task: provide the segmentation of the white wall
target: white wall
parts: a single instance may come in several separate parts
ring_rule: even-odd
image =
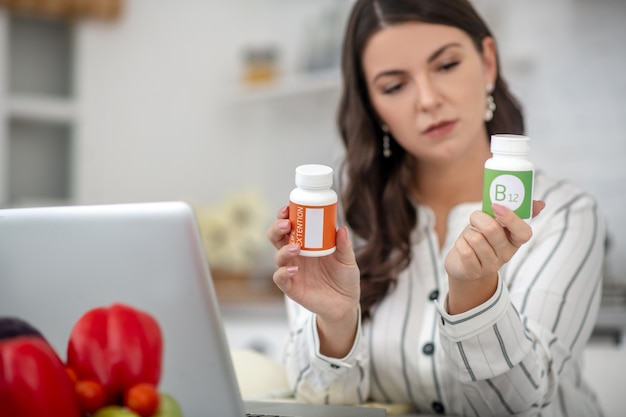
[[[228,2],[201,0],[127,0],[123,18],[117,24],[91,23],[80,26],[77,38],[77,87],[82,115],[77,131],[77,200],[82,203],[154,200],[182,198],[207,204],[231,192],[250,186],[261,188],[274,208],[284,203],[293,184],[293,167],[304,162],[333,163],[340,151],[334,124],[338,92],[330,90],[269,101],[245,101],[239,91],[241,47],[246,44],[274,43],[283,49],[282,68],[286,74],[294,73],[306,51],[306,43],[322,30],[314,21],[331,1],[241,0]],[[623,75],[626,57],[622,43],[625,35],[626,2],[615,0],[527,0],[474,0],[498,36],[504,73],[525,106],[528,132],[533,141],[532,157],[539,168],[582,185],[596,196],[607,218],[614,246],[610,256],[610,278],[626,279],[626,224],[621,212],[626,200],[626,166],[622,161],[626,155],[626,79]]]

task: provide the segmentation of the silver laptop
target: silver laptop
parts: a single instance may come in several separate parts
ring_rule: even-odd
[[[40,330],[64,360],[71,328],[78,318],[89,309],[117,302],[124,302],[151,313],[160,324],[164,337],[163,369],[160,390],[171,394],[178,400],[186,417],[244,417],[246,413],[280,415],[300,417],[385,416],[385,410],[358,407],[320,406],[286,403],[244,402],[240,395],[208,266],[192,209],[183,202],[150,203],[17,209],[0,210],[0,316],[16,316],[24,319]]]

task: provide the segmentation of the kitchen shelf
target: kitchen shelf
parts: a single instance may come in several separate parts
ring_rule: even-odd
[[[9,97],[7,104],[7,113],[10,118],[55,122],[65,122],[69,123],[73,122],[75,117],[74,104],[72,100],[63,98],[41,96],[37,95],[20,94]]]
[[[341,85],[340,69],[330,69],[326,70],[307,73],[301,73],[292,75],[280,76],[274,81],[255,86],[240,86],[237,97],[236,102],[264,102],[281,99],[286,99],[321,92],[339,92]]]
[[[75,140],[74,133],[77,120],[74,87],[74,23],[10,13],[0,10],[0,85],[4,85],[0,103],[0,148],[3,152],[0,156],[0,170],[6,174],[0,180],[0,207],[17,207],[71,203],[73,197]]]

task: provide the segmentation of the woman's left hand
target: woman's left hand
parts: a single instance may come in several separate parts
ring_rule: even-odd
[[[463,231],[446,257],[445,266],[450,282],[450,301],[457,298],[455,292],[461,290],[471,299],[466,299],[461,310],[465,311],[487,300],[495,289],[497,274],[501,267],[510,260],[520,247],[532,238],[532,229],[528,224],[509,209],[503,206],[493,204],[494,218],[480,211],[473,212],[470,218],[470,223]],[[533,201],[533,217],[539,214],[545,206],[544,201]],[[473,291],[471,287],[476,285],[483,286],[475,289],[484,289],[484,293]],[[476,294],[476,301],[472,300],[472,294]],[[467,290],[472,290],[469,295]]]

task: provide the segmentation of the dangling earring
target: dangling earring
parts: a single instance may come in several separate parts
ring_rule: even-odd
[[[488,84],[487,86],[487,90],[486,107],[484,119],[487,122],[491,121],[493,118],[496,107],[495,101],[493,96],[491,93],[493,89],[493,85],[492,84]]]
[[[390,144],[389,131],[388,126],[384,125],[381,127],[384,133],[383,138],[383,154],[384,158],[389,158],[392,154],[392,152],[390,148]]]

